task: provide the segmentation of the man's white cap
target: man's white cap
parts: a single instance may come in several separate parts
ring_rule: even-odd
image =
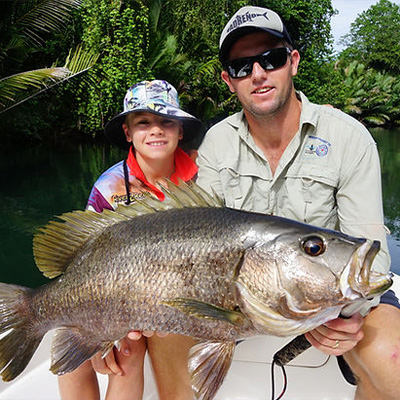
[[[291,45],[293,45],[289,34],[286,28],[278,14],[272,10],[260,7],[246,6],[238,10],[229,21],[224,28],[220,37],[219,48],[219,58],[224,66],[227,60],[228,62],[229,52],[233,44],[241,37],[258,30],[264,31],[285,40]]]

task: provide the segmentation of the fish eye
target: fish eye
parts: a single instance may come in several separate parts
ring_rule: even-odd
[[[302,243],[302,247],[306,254],[310,255],[311,256],[318,256],[324,253],[326,248],[324,241],[320,237],[314,236],[305,239]]]

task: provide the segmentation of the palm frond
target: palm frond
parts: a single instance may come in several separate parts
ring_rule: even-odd
[[[70,52],[63,67],[52,66],[52,67],[23,72],[4,78],[0,80],[0,114],[32,98],[56,85],[61,83],[86,71],[92,67],[98,59],[99,55],[93,51],[87,51],[79,45],[75,50]]]
[[[25,13],[16,21],[16,25],[20,27],[22,33],[30,44],[39,45],[43,43],[42,34],[54,31],[60,31],[64,26],[65,22],[69,19],[72,9],[80,6],[81,2],[80,0],[43,0],[39,2]]]
[[[89,69],[95,64],[98,59],[100,54],[92,49],[90,50],[85,49],[82,45],[78,45],[73,52],[71,49],[65,62],[64,67],[69,69],[73,74],[81,73]]]

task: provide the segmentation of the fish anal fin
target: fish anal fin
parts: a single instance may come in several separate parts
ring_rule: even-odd
[[[71,372],[80,366],[85,361],[93,357],[96,353],[100,352],[104,355],[108,353],[114,345],[114,341],[104,342],[91,342],[88,335],[82,333],[78,328],[60,328],[54,333],[51,356],[51,365],[50,370],[55,374],[60,375]]]
[[[171,307],[176,308],[188,315],[198,317],[196,318],[202,318],[225,321],[237,326],[245,326],[248,322],[247,318],[240,311],[227,309],[216,305],[189,298],[174,298],[176,299],[163,301],[163,303]]]
[[[231,365],[235,348],[235,342],[228,342],[206,341],[195,345],[190,349],[188,366],[193,390],[197,399],[208,400],[213,399],[223,382]]]

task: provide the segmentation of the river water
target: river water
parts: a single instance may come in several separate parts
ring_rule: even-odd
[[[19,284],[32,287],[37,286],[47,281],[35,267],[32,252],[32,238],[35,231],[55,216],[76,209],[84,209],[91,188],[96,178],[107,168],[124,157],[125,152],[103,144],[59,143],[51,145],[44,144],[25,149],[0,150],[0,281]],[[393,268],[396,272],[400,273],[400,182],[400,130],[381,130],[375,129],[371,131],[378,144],[382,167],[383,195],[386,224],[391,231],[389,242]]]

